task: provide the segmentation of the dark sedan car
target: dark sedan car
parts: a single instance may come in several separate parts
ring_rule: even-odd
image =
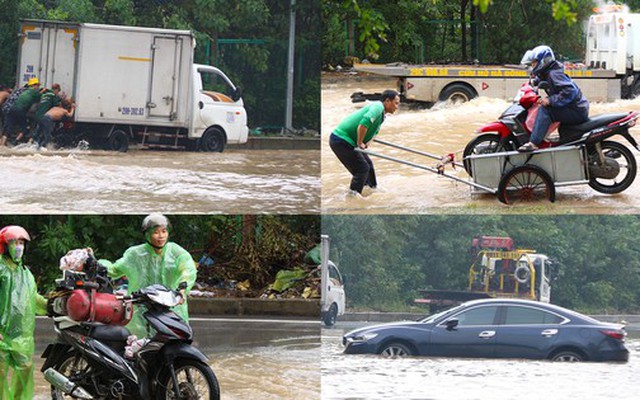
[[[558,306],[520,299],[482,299],[468,302],[418,321],[393,323],[362,328],[344,335],[343,342],[346,354],[380,354],[390,357],[417,355],[425,356],[548,359],[555,361],[628,361],[629,352],[624,343],[626,332],[622,325],[602,322],[576,312]]]

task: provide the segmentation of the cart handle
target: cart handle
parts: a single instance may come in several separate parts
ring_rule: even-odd
[[[391,147],[403,150],[409,152],[424,156],[440,161],[442,160],[442,156],[439,156],[434,154],[421,151],[413,149],[392,143],[383,140],[377,139],[373,139],[374,142],[382,144]],[[453,162],[452,164],[458,167],[464,168],[464,164],[459,162]]]
[[[497,189],[493,189],[483,185],[464,179],[458,177],[447,173],[442,173],[435,168],[430,167],[407,161],[377,153],[371,151],[358,148],[353,149],[358,152],[373,156],[411,166],[441,175],[464,184],[475,187],[495,195],[498,191]]]

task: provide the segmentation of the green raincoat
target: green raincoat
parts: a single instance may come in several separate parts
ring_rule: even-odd
[[[161,284],[173,290],[177,289],[180,283],[187,282],[187,295],[195,283],[197,272],[195,264],[190,254],[180,246],[172,242],[168,242],[163,248],[161,254],[156,254],[153,247],[147,243],[140,245],[134,246],[126,250],[122,258],[112,264],[107,264],[108,273],[110,277],[115,278],[126,276],[128,280],[128,289],[130,293],[153,284]],[[144,311],[135,306],[132,319],[127,326],[130,332],[140,338],[149,336],[146,327],[146,322],[142,316]],[[188,322],[188,306],[185,298],[184,303],[176,307],[172,310]]]
[[[33,400],[33,364],[35,315],[46,315],[47,300],[37,293],[35,280],[31,272],[20,263],[15,264],[7,254],[2,254],[0,258],[0,334],[2,338],[0,342],[0,400]],[[11,370],[11,382],[7,379]]]

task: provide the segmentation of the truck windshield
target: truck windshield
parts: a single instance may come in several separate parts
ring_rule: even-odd
[[[232,100],[235,94],[235,89],[231,82],[224,76],[220,74],[213,70],[199,69],[199,71],[202,81],[202,85],[203,91],[208,92],[212,92],[216,94],[225,96]]]

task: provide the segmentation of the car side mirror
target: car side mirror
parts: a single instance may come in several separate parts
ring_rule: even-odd
[[[235,87],[237,88],[233,91],[232,96],[233,101],[238,101],[242,96],[242,89],[239,87]]]
[[[450,331],[455,329],[458,325],[459,321],[457,318],[454,318],[450,319],[445,322],[446,328],[446,329]]]

